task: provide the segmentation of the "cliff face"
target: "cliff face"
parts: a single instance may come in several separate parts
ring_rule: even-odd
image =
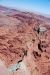
[[[8,69],[11,65],[12,64],[18,63],[20,61],[24,61],[22,62],[26,63],[26,65],[30,72],[30,75],[50,75],[50,18],[47,18],[43,16],[32,13],[26,12],[22,12],[17,10],[11,9],[4,7],[0,6],[0,59],[6,62],[5,63],[5,64]],[[15,74],[19,75],[18,73]]]

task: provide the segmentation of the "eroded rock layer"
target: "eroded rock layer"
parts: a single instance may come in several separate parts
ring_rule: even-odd
[[[3,7],[0,6],[0,59],[5,61],[5,63],[6,67],[10,67],[11,64],[14,64],[20,61],[20,60],[25,62],[29,70],[31,75],[50,75],[50,19],[43,16],[32,13],[26,12],[22,12],[17,10],[16,12],[16,10]]]

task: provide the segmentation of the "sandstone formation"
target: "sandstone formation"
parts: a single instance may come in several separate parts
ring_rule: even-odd
[[[23,12],[13,9],[8,8],[1,6],[0,7],[0,59],[5,62],[6,68],[9,68],[10,66],[20,62],[24,62],[24,64],[26,64],[28,72],[31,72],[26,74],[27,75],[50,75],[50,18],[45,17],[41,15],[39,15],[29,12]],[[19,72],[19,68],[17,71],[16,69],[16,74],[14,71],[14,75],[22,75],[22,73],[23,72]],[[23,75],[25,75],[25,73],[23,73]],[[25,68],[24,69],[25,71]]]

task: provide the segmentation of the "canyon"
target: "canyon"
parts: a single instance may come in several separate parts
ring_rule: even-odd
[[[0,6],[0,59],[3,63],[6,70],[5,69],[5,73],[4,71],[3,74],[1,74],[1,71],[0,74],[1,75],[50,75],[50,18],[40,15],[30,12],[27,12],[23,11],[23,12],[18,10],[12,9],[2,6]],[[11,68],[11,72],[10,70]]]

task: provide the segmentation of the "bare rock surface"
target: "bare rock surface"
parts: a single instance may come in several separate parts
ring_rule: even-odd
[[[12,75],[50,75],[50,18],[49,18],[39,15],[32,13],[26,12],[22,12],[14,9],[10,9],[2,6],[0,6],[0,59],[5,62],[5,65],[7,69],[14,65],[18,63],[21,63],[21,67],[20,65],[19,68],[15,67],[15,71],[12,71],[12,74],[11,73],[9,74],[5,74],[6,75],[10,75],[10,74]]]

